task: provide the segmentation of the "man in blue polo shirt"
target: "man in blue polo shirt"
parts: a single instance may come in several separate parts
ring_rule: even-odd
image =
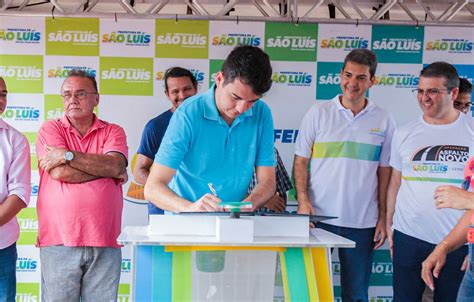
[[[219,202],[251,201],[254,210],[260,208],[275,193],[275,157],[273,143],[273,123],[270,108],[258,98],[270,89],[272,70],[268,55],[256,46],[238,46],[227,57],[220,72],[216,76],[216,83],[207,93],[193,96],[177,109],[171,120],[153,165],[145,187],[145,198],[161,208],[171,212],[198,211],[217,211]],[[247,196],[247,189],[255,168],[257,183],[251,194]],[[213,183],[217,194],[209,194],[208,183]]]

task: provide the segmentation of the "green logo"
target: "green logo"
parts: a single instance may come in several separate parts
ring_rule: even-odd
[[[35,245],[37,240],[38,226],[38,220],[37,215],[36,208],[24,208],[18,213],[17,218],[20,228],[20,236],[17,242],[18,245]]]
[[[101,93],[111,95],[128,95],[153,96],[153,59],[151,58],[110,57],[100,57],[100,66],[101,74],[100,78],[101,88]]]
[[[37,170],[38,168],[38,164],[36,150],[36,141],[37,133],[35,132],[25,132],[23,133],[27,139],[29,143],[30,148],[31,160],[31,170]]]
[[[37,31],[33,28],[29,28],[25,26],[24,28],[0,28],[0,41],[7,41],[12,42],[16,44],[39,44],[41,40],[41,32]]]
[[[119,284],[118,295],[118,302],[129,302],[130,294],[130,285],[128,284]]]
[[[341,92],[340,84],[341,80],[340,73],[344,63],[334,62],[317,62],[317,76],[316,95],[316,99],[320,100],[324,100],[331,99]]]
[[[378,62],[381,63],[422,63],[422,57],[424,33],[424,27],[393,26],[375,25],[372,28],[372,45],[371,49],[377,54]]]
[[[208,35],[209,25],[208,21],[196,20],[181,20],[177,24],[175,20],[156,20],[156,38],[155,57],[160,58],[195,58],[208,59]]]
[[[40,301],[39,288],[40,288],[39,283],[17,283],[16,286],[16,296],[15,301],[18,302],[38,302]]]
[[[65,56],[69,55],[74,56],[99,56],[99,18],[46,18],[46,55],[60,55]]]
[[[209,71],[209,87],[212,87],[215,83],[215,79],[218,72],[221,71],[224,60],[210,60]]]
[[[233,47],[239,45],[249,45],[258,47],[261,43],[261,39],[259,36],[249,33],[229,33],[227,34],[218,35],[212,37],[212,42],[211,42],[213,46],[231,46]]]
[[[265,50],[272,60],[283,61],[316,61],[318,25],[314,24],[300,24],[297,26],[291,23],[267,22],[265,28]]]
[[[150,46],[151,37],[148,33],[140,31],[119,30],[108,33],[102,34],[102,43],[120,44],[130,46]]]
[[[43,56],[25,55],[0,55],[0,76],[5,79],[9,92],[18,93],[43,93]]]
[[[372,272],[370,280],[370,286],[392,286],[392,280],[393,268],[389,250],[375,250],[373,257],[372,268]]]
[[[415,74],[404,73],[400,72],[396,72],[394,73],[386,73],[376,76],[375,81],[375,85],[383,86],[387,87],[388,86],[399,88],[417,88],[419,81],[419,77]]]

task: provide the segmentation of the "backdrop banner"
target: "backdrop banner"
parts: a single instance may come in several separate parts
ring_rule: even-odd
[[[302,118],[312,104],[329,100],[340,91],[340,73],[344,57],[354,48],[367,48],[375,51],[379,61],[376,77],[376,83],[368,93],[370,99],[393,114],[399,126],[417,117],[421,112],[411,90],[417,87],[420,69],[425,65],[435,61],[444,60],[455,65],[460,75],[472,82],[474,77],[473,28],[374,25],[316,24],[300,24],[269,22],[254,22],[171,20],[154,20],[82,18],[15,17],[0,18],[0,76],[4,77],[9,90],[8,105],[1,117],[24,133],[30,142],[32,162],[32,198],[30,207],[21,211],[18,217],[21,228],[21,235],[18,244],[17,276],[18,280],[16,301],[29,302],[40,301],[40,270],[39,251],[35,246],[38,224],[35,206],[39,181],[35,148],[36,133],[44,121],[58,118],[63,114],[60,86],[70,69],[81,69],[97,78],[101,97],[96,112],[100,118],[123,126],[127,135],[130,161],[129,170],[130,175],[145,122],[171,107],[165,95],[163,79],[165,70],[173,65],[188,68],[197,78],[200,92],[204,92],[214,83],[215,77],[228,53],[237,45],[245,44],[261,47],[271,56],[273,70],[273,86],[263,99],[272,109],[275,127],[274,139],[288,171],[292,170],[294,145]],[[370,301],[378,302],[392,301],[392,264],[386,246],[375,253],[370,291]],[[129,182],[124,185],[123,225],[144,225],[148,222],[146,204],[140,187],[129,176]],[[124,246],[119,294],[119,301],[129,301],[131,277],[131,250]],[[336,300],[340,302],[339,264],[336,252],[333,264]],[[296,210],[294,194],[289,192],[289,210]],[[275,299],[283,301],[283,290],[275,290],[280,296]]]

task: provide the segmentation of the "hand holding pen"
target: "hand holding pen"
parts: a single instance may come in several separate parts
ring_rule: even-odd
[[[221,201],[218,197],[210,193],[206,193],[200,198],[194,202],[189,205],[185,212],[214,212],[219,211],[219,207],[218,205]]]

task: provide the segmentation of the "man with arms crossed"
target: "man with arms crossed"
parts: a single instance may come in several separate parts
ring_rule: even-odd
[[[171,212],[196,211],[217,211],[219,202],[251,201],[254,209],[260,208],[275,193],[275,159],[273,143],[273,123],[270,108],[259,98],[270,89],[272,71],[269,58],[261,49],[251,46],[238,46],[229,54],[216,78],[216,83],[207,93],[194,96],[181,105],[173,115],[145,186],[145,197],[159,207]],[[251,194],[246,197],[254,166],[257,174],[257,184]],[[218,196],[209,193],[208,183],[213,183]]]
[[[454,108],[453,103],[458,96],[459,78],[454,66],[444,62],[435,62],[421,70],[418,88],[414,90],[423,114],[417,119],[397,129],[393,137],[390,163],[393,168],[387,196],[387,229],[390,246],[393,251],[393,278],[394,300],[402,302],[420,301],[425,287],[421,276],[422,262],[454,227],[463,213],[454,209],[437,210],[432,196],[439,185],[462,184],[464,166],[472,153],[472,145],[474,134],[474,124],[472,119]],[[435,281],[434,300],[446,302],[454,301],[464,273],[460,269],[467,252],[466,247],[462,247],[448,255],[445,266]]]
[[[39,130],[36,146],[39,163],[40,182],[37,206],[39,225],[37,244],[40,248],[42,291],[42,301],[116,301],[121,267],[121,250],[116,240],[121,230],[121,221],[123,204],[122,183],[127,181],[127,152],[126,137],[122,127],[100,120],[92,111],[100,103],[96,80],[82,71],[71,71],[61,88],[61,94],[64,105],[64,114],[62,118],[45,122]]]
[[[164,77],[165,89],[165,93],[172,105],[170,109],[149,121],[146,125],[143,132],[133,173],[134,178],[138,184],[145,185],[147,179],[155,156],[159,148],[171,118],[176,109],[189,97],[197,94],[197,82],[194,76],[189,70],[179,67],[173,67],[165,71]],[[148,202],[148,214],[163,214],[163,210]]]
[[[368,288],[371,271],[373,250],[381,246],[386,238],[385,229],[386,191],[391,170],[389,166],[390,143],[395,126],[392,116],[367,99],[366,92],[374,84],[377,62],[376,55],[368,49],[355,49],[346,56],[341,74],[341,85],[342,95],[337,95],[333,100],[313,105],[303,119],[295,146],[294,175],[298,204],[298,213],[337,216],[337,219],[329,220],[325,223],[318,223],[316,227],[324,229],[347,238],[356,242],[356,249],[338,249],[341,266],[341,293],[343,301],[368,301]],[[308,163],[312,168],[308,174]]]
[[[0,118],[0,229],[0,301],[15,301],[16,293],[16,267],[17,255],[16,242],[19,236],[20,229],[15,216],[20,210],[28,205],[30,196],[30,156],[29,145],[26,139],[23,135]],[[5,111],[7,102],[7,88],[4,79],[0,77],[0,116]]]

